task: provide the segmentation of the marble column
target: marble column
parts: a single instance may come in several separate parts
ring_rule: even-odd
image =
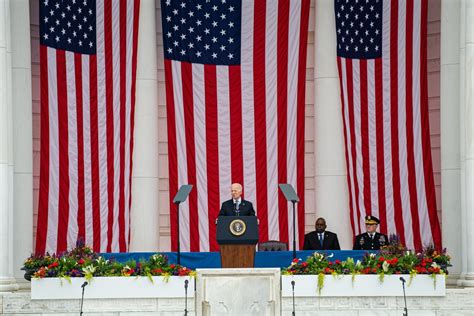
[[[461,217],[461,166],[459,125],[460,127],[460,92],[459,88],[460,72],[459,36],[460,28],[459,20],[460,16],[460,1],[442,0],[441,17],[441,74],[440,95],[441,103],[440,107],[441,131],[441,150],[442,230],[443,245],[452,257],[452,265],[447,282],[451,284],[456,283],[461,271],[462,261],[462,234],[459,228],[462,224]]]
[[[461,215],[462,227],[462,273],[458,284],[464,286],[474,287],[474,177],[474,2],[469,0],[462,0],[460,10],[460,22],[461,26],[460,37],[460,80],[459,84],[460,90],[460,118],[461,122],[460,127],[461,157],[461,206],[462,210]]]
[[[11,291],[19,288],[13,277],[12,257],[13,251],[13,232],[12,228],[13,222],[13,161],[12,98],[12,80],[11,53],[10,20],[10,0],[0,0],[0,292]]]
[[[328,230],[336,232],[342,249],[352,249],[352,232],[349,220],[341,222],[341,218],[349,218],[349,207],[343,130],[342,111],[336,57],[335,15],[332,1],[316,1],[315,15],[314,19],[315,27],[314,100],[315,110],[314,114],[315,120],[315,188],[316,216],[326,218]]]
[[[21,288],[28,288],[30,284],[23,277],[24,271],[20,270],[24,260],[33,252],[33,159],[32,136],[32,104],[30,30],[29,0],[16,0],[11,2],[11,37],[15,39],[12,43],[12,59],[13,133],[14,144],[13,153],[14,168],[13,173],[14,190],[13,211],[13,228],[15,235],[13,246],[13,274]]]
[[[155,0],[140,0],[140,12],[138,50],[137,80],[136,85],[136,99],[133,164],[131,224],[131,238],[130,251],[159,251],[159,233],[158,166],[158,135],[159,131],[158,124],[158,104],[157,91],[158,87],[157,70],[156,21],[161,19],[156,16],[156,9]]]

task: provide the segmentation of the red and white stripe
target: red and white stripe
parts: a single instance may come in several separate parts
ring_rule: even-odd
[[[168,129],[170,196],[171,202],[181,184],[194,184],[189,199],[180,205],[180,239],[182,251],[216,251],[218,247],[215,238],[215,221],[222,202],[230,198],[230,185],[235,182],[242,183],[244,187],[244,197],[253,203],[259,219],[260,241],[272,239],[292,243],[292,211],[278,188],[278,183],[291,183],[302,200],[297,207],[297,243],[302,244],[304,232],[304,101],[307,39],[310,1],[246,1],[242,2],[241,64],[237,66],[203,65],[169,60],[165,60],[165,70]],[[176,206],[170,202],[172,249],[177,247]]]
[[[398,234],[405,245],[411,249],[419,249],[430,244],[441,247],[441,234],[437,215],[431,157],[428,117],[427,74],[427,0],[392,0],[383,2],[383,58],[363,60],[338,57],[337,61],[339,70],[350,199],[350,217],[354,235],[364,232],[364,216],[373,215],[381,218],[380,231],[386,234]]]
[[[133,144],[133,121],[135,101],[135,90],[139,5],[139,0],[129,1],[125,0],[115,1],[97,1],[97,55],[86,55],[40,46],[41,88],[41,137],[40,188],[36,253],[59,253],[74,247],[78,240],[83,240],[98,252],[126,252],[129,244],[131,175]]]

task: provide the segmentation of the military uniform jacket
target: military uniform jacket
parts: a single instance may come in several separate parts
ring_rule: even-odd
[[[386,235],[376,232],[373,239],[371,238],[370,237],[368,233],[367,232],[356,236],[355,242],[353,248],[353,250],[378,250],[383,246],[387,245],[388,243],[388,239]]]

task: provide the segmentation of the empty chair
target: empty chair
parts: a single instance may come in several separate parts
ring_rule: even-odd
[[[287,243],[278,241],[272,240],[269,241],[261,243],[258,244],[258,251],[287,251],[288,249]]]

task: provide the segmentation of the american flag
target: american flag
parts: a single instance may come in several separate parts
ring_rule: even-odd
[[[170,200],[171,202],[179,186],[189,183],[195,186],[188,200],[180,206],[180,236],[182,251],[217,251],[215,220],[222,202],[230,198],[230,184],[236,182],[243,184],[245,198],[253,203],[259,219],[260,241],[273,240],[292,242],[292,212],[278,188],[278,183],[292,183],[301,199],[297,209],[297,239],[301,246],[304,232],[304,117],[307,37],[310,0],[253,1],[249,0],[191,1],[161,0],[165,61],[165,69],[169,156]],[[176,219],[176,207],[170,202],[172,249],[176,249],[177,232]]]
[[[427,73],[427,0],[335,0],[337,43],[337,60],[340,80],[350,200],[350,218],[354,234],[364,233],[364,215],[374,215],[380,218],[380,231],[386,234],[398,234],[402,242],[411,249],[419,249],[430,244],[441,248],[441,234],[437,215],[431,153],[428,114]]]
[[[37,253],[58,253],[74,247],[78,240],[82,240],[96,251],[105,252],[127,251],[129,243],[129,221],[133,140],[133,129],[138,28],[139,0],[128,1],[124,0],[42,0],[40,4],[41,135],[40,180],[39,203],[36,248]]]

